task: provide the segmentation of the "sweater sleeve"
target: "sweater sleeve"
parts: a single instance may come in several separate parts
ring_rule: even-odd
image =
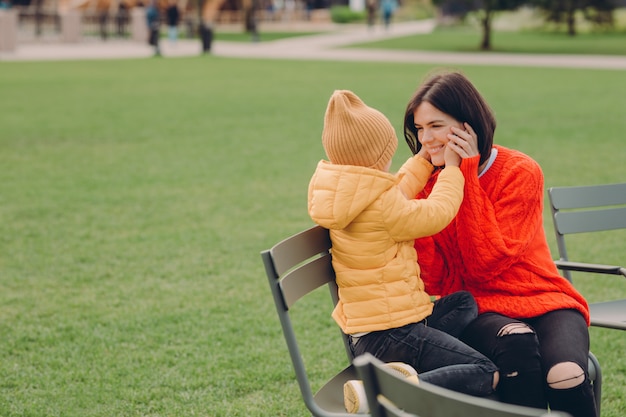
[[[383,218],[387,219],[387,228],[392,238],[397,241],[407,241],[426,236],[430,236],[441,231],[450,223],[457,213],[463,198],[463,189],[464,179],[459,167],[448,167],[443,170],[430,196],[426,199],[407,199],[397,192],[390,194],[389,200],[383,207]]]
[[[456,223],[458,245],[463,262],[471,276],[483,281],[496,278],[513,264],[523,255],[539,229],[543,227],[543,175],[539,166],[529,158],[512,158],[507,161],[507,166],[500,173],[498,179],[492,179],[498,183],[489,198],[480,185],[477,173],[479,157],[464,159],[461,168],[466,178],[465,198],[459,212]]]

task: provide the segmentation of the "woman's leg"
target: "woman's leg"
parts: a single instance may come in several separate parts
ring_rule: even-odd
[[[577,310],[555,310],[531,321],[539,339],[544,375],[548,389],[548,399],[551,409],[568,412],[575,417],[596,417],[597,415],[594,395],[588,374],[589,335],[587,325],[582,315]]]
[[[431,315],[425,320],[428,326],[442,331],[458,338],[468,324],[476,318],[478,310],[476,302],[473,296],[468,291],[459,291],[443,297],[435,301],[433,311]]]
[[[524,322],[494,313],[484,313],[467,326],[461,337],[463,341],[492,360],[499,369],[500,376],[497,391],[499,399],[504,402],[538,408],[547,408],[547,401],[545,389],[545,381],[541,365],[538,339],[533,328]]]
[[[373,332],[359,338],[353,348],[354,354],[359,355],[367,351],[385,362],[403,362],[412,366],[418,371],[420,380],[460,392],[478,396],[487,396],[493,394],[494,375],[497,371],[496,366],[484,356],[447,333],[426,326],[421,322],[385,331]]]

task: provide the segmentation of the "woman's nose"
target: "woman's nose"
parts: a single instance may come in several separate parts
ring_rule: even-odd
[[[427,130],[424,130],[422,133],[422,143],[426,143],[432,141],[433,137],[431,133]]]

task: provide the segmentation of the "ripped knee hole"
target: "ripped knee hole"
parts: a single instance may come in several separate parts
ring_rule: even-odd
[[[547,382],[550,388],[557,389],[566,389],[575,387],[583,383],[585,379],[585,372],[579,365],[573,362],[563,362],[555,365],[550,369],[547,375]]]
[[[497,337],[500,337],[513,334],[521,334],[534,333],[533,329],[526,324],[521,322],[517,322],[513,323],[510,323],[502,327],[497,334]]]

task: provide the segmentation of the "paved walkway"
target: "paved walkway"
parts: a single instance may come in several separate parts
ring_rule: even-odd
[[[588,68],[622,70],[626,70],[626,57],[613,56],[543,55],[488,53],[456,53],[444,52],[380,50],[357,48],[345,48],[345,46],[356,43],[430,32],[434,26],[434,22],[430,20],[394,23],[388,31],[378,26],[372,30],[362,25],[327,25],[323,28],[311,26],[310,31],[322,30],[333,30],[327,33],[261,42],[239,42],[213,41],[211,54],[215,56],[247,58],[363,61],[384,61],[414,63],[430,63],[442,65],[500,65],[507,66]],[[0,52],[0,61],[70,60],[147,58],[152,56],[153,50],[148,44],[121,40],[86,40],[75,44],[66,44],[53,42],[39,43],[34,42],[19,44],[15,52]],[[162,42],[163,58],[195,56],[202,54],[200,42],[196,40],[180,40],[173,46],[165,38]],[[277,29],[262,24],[259,29],[268,31]],[[282,30],[292,30],[288,26]]]

